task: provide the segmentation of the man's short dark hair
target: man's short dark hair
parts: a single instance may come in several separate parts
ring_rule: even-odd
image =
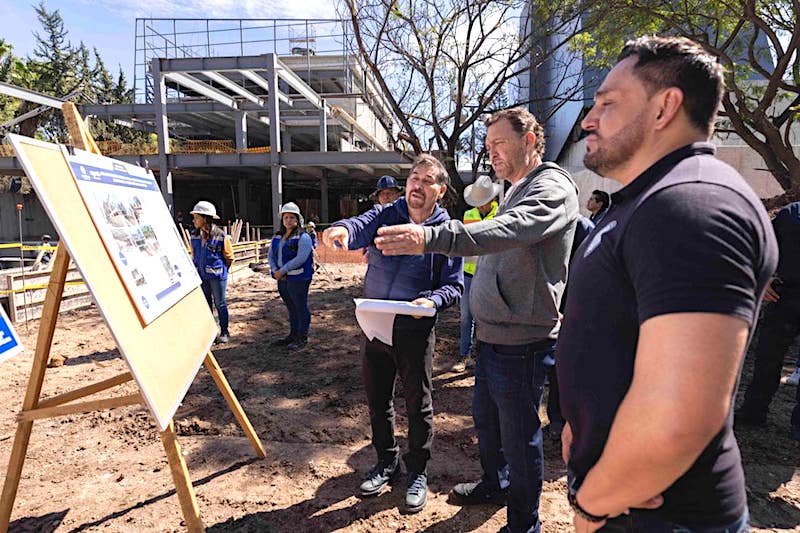
[[[610,195],[606,191],[598,190],[592,190],[592,194],[595,198],[597,202],[603,203],[603,209],[610,207]]]
[[[536,139],[534,147],[537,154],[541,157],[544,155],[545,147],[545,141],[544,128],[537,120],[534,115],[524,108],[518,107],[516,108],[506,109],[495,112],[485,120],[485,126],[488,127],[503,119],[508,120],[513,128],[519,135],[523,135],[529,132],[533,133]]]
[[[442,162],[431,154],[424,153],[417,156],[412,163],[412,171],[419,166],[431,166],[435,171],[437,182],[441,185],[449,185],[449,175]]]
[[[684,93],[683,105],[693,125],[707,134],[711,134],[725,86],[723,75],[725,70],[715,57],[706,51],[698,44],[686,38],[674,37],[646,36],[627,42],[618,58],[619,62],[631,56],[638,56],[633,70],[651,94],[660,90],[671,87],[677,87]]]

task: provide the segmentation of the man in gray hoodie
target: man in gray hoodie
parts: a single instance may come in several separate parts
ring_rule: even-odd
[[[435,252],[453,256],[480,256],[470,292],[470,307],[477,325],[478,350],[473,406],[473,416],[478,439],[483,476],[480,482],[459,485],[454,492],[464,503],[495,502],[508,498],[508,524],[500,531],[515,533],[540,531],[538,508],[543,472],[542,432],[538,412],[546,373],[545,360],[552,355],[560,324],[558,308],[567,278],[567,266],[578,214],[577,188],[568,173],[552,163],[543,163],[544,129],[527,110],[518,108],[495,112],[487,121],[486,145],[495,174],[512,184],[494,219],[466,225],[455,219],[438,226],[397,225],[380,229],[374,244],[386,255],[411,254]],[[502,486],[506,464],[509,471],[507,487]]]

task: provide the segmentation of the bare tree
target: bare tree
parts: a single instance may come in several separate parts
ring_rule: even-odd
[[[456,153],[464,151],[468,139],[474,172],[482,155],[480,146],[474,146],[474,124],[486,113],[499,108],[498,102],[509,84],[537,67],[556,50],[564,50],[579,27],[575,23],[581,4],[568,1],[537,5],[537,15],[543,23],[530,30],[520,23],[531,11],[531,2],[519,0],[344,0],[341,5],[352,24],[354,46],[366,67],[385,94],[402,127],[395,137],[397,144],[407,143],[417,154],[427,149],[438,150],[448,170],[459,204],[463,185],[456,168]],[[583,88],[567,83],[563,98],[570,99]],[[550,44],[546,47],[539,46],[546,33]],[[529,103],[516,100],[516,105]]]

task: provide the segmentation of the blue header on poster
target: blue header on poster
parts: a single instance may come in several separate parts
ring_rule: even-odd
[[[71,161],[70,165],[76,178],[80,180],[117,186],[120,186],[142,190],[159,191],[158,187],[154,179],[150,176],[134,176],[129,174],[124,165],[120,164],[119,168],[109,169]]]

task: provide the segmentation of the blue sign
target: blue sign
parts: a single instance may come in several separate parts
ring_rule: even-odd
[[[0,305],[0,362],[4,361],[22,351],[23,347],[6,314]]]

